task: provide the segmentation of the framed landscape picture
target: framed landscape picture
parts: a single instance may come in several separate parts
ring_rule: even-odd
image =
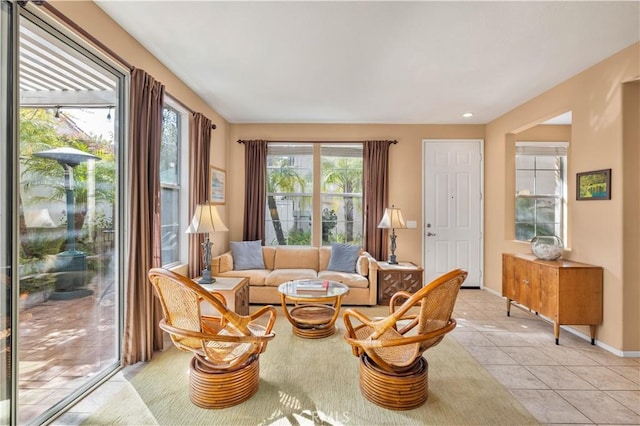
[[[213,204],[225,204],[226,200],[225,201],[226,173],[224,170],[211,166],[210,171],[210,202]]]
[[[611,199],[611,169],[600,170],[580,173],[577,173],[576,186],[576,200],[607,200]]]

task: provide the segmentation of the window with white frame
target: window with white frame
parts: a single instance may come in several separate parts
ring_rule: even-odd
[[[161,253],[162,265],[166,266],[186,262],[186,247],[187,241],[183,231],[186,227],[186,215],[187,193],[185,184],[188,179],[186,175],[188,156],[187,146],[188,134],[188,114],[180,109],[173,101],[167,98],[163,111],[163,118],[160,159],[161,207]]]
[[[329,245],[334,242],[354,244],[362,244],[363,224],[362,194],[363,178],[363,151],[362,144],[322,144],[321,149],[321,174],[322,178],[321,199],[322,234],[322,245]]]
[[[528,241],[537,236],[543,236],[554,235],[566,240],[566,178],[567,152],[568,142],[516,142],[516,175],[515,236],[517,240]]]
[[[315,245],[313,240],[320,239],[320,245],[329,245],[334,242],[361,244],[363,224],[362,201],[362,177],[363,171],[362,144],[319,144],[271,143],[268,148],[267,167],[267,199],[265,223],[266,245]]]
[[[314,147],[310,144],[274,144],[268,145],[267,168],[267,202],[265,220],[265,245],[311,245],[312,225],[313,165],[313,155]]]

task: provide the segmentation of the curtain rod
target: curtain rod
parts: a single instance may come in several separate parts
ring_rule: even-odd
[[[177,98],[167,91],[164,92],[168,95],[176,102],[182,107],[192,114],[196,112],[193,110]],[[217,128],[216,124],[211,123],[211,129],[215,129]]]
[[[267,140],[265,142],[272,143],[292,143],[290,144],[299,143],[362,143],[367,142],[364,140],[342,141],[331,140],[319,141],[305,141],[301,140],[293,141],[268,140]],[[243,144],[249,140],[244,140],[240,139],[237,141],[239,144]],[[397,144],[399,142],[396,140],[389,141],[393,144]]]
[[[132,71],[135,67],[95,37],[89,33],[49,3],[45,1],[34,1],[34,4],[43,7],[53,15],[94,44],[111,57],[125,67]],[[179,104],[193,114],[193,110],[171,94],[166,92],[168,94]],[[212,123],[211,128],[216,130],[216,125]]]

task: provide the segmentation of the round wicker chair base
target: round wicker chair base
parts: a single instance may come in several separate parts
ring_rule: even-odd
[[[239,404],[247,400],[257,392],[259,384],[259,357],[254,357],[242,367],[234,371],[213,371],[201,362],[194,356],[190,364],[190,399],[193,404],[199,407],[209,409],[217,409],[229,407]]]
[[[428,363],[422,356],[410,369],[401,373],[390,373],[379,368],[365,355],[362,355],[360,365],[360,389],[365,398],[377,405],[386,408],[396,410],[406,410],[418,407],[428,399]]]

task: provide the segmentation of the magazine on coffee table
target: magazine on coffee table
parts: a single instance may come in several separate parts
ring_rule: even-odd
[[[296,291],[305,291],[327,292],[329,285],[328,281],[299,281],[296,285]]]

